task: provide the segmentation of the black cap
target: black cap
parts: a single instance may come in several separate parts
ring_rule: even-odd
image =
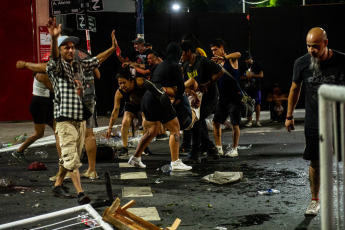
[[[145,43],[145,42],[144,38],[139,38],[141,37],[137,38],[131,42],[138,44],[139,43]]]
[[[252,59],[252,57],[249,51],[245,51],[243,55],[243,57],[245,60]]]

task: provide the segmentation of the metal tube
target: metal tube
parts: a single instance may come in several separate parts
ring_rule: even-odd
[[[243,13],[245,13],[245,0],[242,0],[243,6]]]
[[[340,230],[340,202],[341,198],[340,191],[340,180],[339,165],[338,161],[339,157],[338,140],[338,135],[337,137],[338,131],[338,124],[339,122],[337,118],[337,114],[338,112],[337,107],[337,103],[338,102],[334,101],[332,103],[332,113],[333,127],[334,147],[334,156],[336,167],[336,186],[337,212],[337,218],[336,216],[337,224],[337,229]]]
[[[345,120],[344,116],[345,116],[344,112],[345,110],[344,103],[343,101],[340,105],[340,140],[341,144],[340,149],[341,157],[343,165],[343,177],[341,178],[345,178],[345,139]],[[345,226],[344,222],[345,214],[345,192],[345,183],[343,183],[343,192],[342,196],[343,206],[343,227]]]
[[[79,206],[78,206],[58,211],[41,215],[9,223],[0,225],[0,229],[5,229],[12,228],[25,225],[45,219],[50,219],[56,217],[61,216],[80,211],[85,210],[87,211],[93,216],[103,229],[110,230],[114,229],[110,226],[110,225],[103,221],[101,216],[94,210],[90,204]]]
[[[322,85],[319,90],[319,129],[320,151],[320,179],[321,185],[320,187],[322,192],[321,195],[321,223],[322,229],[334,229],[333,198],[333,187],[332,164],[332,151],[330,151],[332,142],[332,130],[328,127],[331,127],[331,117],[330,115],[332,104],[324,98]]]

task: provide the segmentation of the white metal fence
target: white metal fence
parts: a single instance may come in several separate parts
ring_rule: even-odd
[[[344,123],[345,86],[323,85],[319,89],[319,121],[320,155],[320,167],[321,189],[321,226],[323,230],[344,229],[345,211],[344,205],[345,195],[344,183],[340,183],[340,178],[345,178],[344,161],[345,157],[344,148],[344,132],[345,128]],[[334,194],[333,159],[335,163],[336,191],[336,197]],[[341,171],[338,161],[340,155],[343,166]]]
[[[87,205],[78,206],[66,209],[37,216],[30,218],[17,221],[5,224],[0,225],[0,229],[18,229],[22,226],[29,226],[34,223],[40,224],[41,226],[33,229],[81,229],[76,226],[81,224],[84,225],[84,229],[101,228],[107,230],[112,230],[113,228],[107,223],[103,221],[101,216],[94,210],[90,204],[85,204]],[[81,211],[86,211],[96,223],[99,223],[94,227],[88,228],[80,221],[76,221],[77,217],[69,218],[64,220],[60,222],[55,221],[54,218],[59,217],[64,217],[69,214],[76,215]],[[45,225],[41,224],[44,220],[53,219],[51,222]],[[57,227],[59,225],[61,226]]]

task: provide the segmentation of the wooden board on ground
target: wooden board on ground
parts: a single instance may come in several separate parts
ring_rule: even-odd
[[[110,207],[107,208],[103,214],[102,218],[109,223],[121,230],[163,230],[163,229],[137,216],[132,213],[126,210],[136,203],[132,200],[122,207],[120,207],[120,200],[121,199],[117,198]],[[171,227],[168,227],[164,229],[166,230],[176,230],[179,225],[181,221],[180,219],[176,219]]]

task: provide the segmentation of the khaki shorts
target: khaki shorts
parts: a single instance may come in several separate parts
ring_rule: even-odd
[[[80,158],[82,151],[85,139],[85,121],[80,122],[74,121],[66,121],[62,122],[56,122],[56,133],[58,134],[61,150],[62,157],[59,160],[59,165],[65,168],[70,171],[77,169],[81,166]]]

